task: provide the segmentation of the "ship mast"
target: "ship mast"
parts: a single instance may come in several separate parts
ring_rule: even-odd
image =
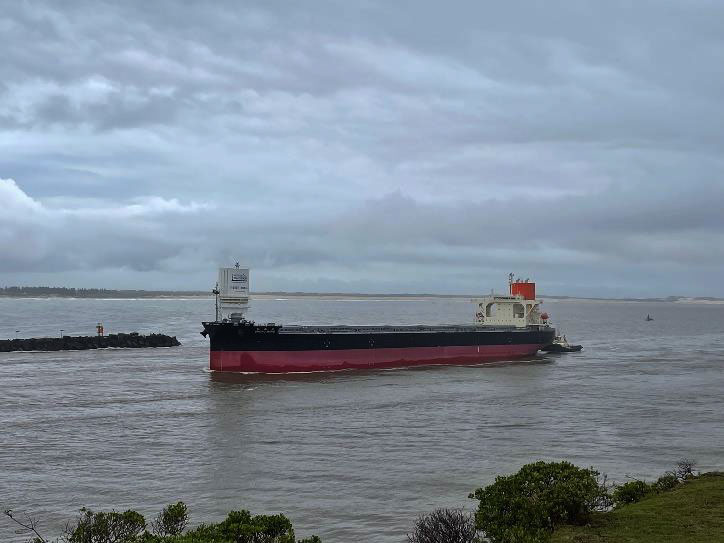
[[[219,322],[220,318],[219,317],[219,296],[220,292],[218,286],[219,288],[219,283],[217,282],[212,292],[215,296],[215,322]]]

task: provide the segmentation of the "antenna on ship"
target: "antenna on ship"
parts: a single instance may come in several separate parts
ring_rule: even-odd
[[[219,296],[220,292],[218,288],[218,281],[212,291],[212,292],[215,296],[215,320],[217,323],[220,319],[219,318]]]

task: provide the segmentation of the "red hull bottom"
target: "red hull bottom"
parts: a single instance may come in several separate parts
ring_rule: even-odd
[[[332,371],[348,369],[372,369],[430,365],[465,365],[527,357],[535,354],[542,346],[537,344],[499,345],[364,349],[292,351],[210,351],[210,369],[215,371],[236,372],[281,373],[323,371]]]

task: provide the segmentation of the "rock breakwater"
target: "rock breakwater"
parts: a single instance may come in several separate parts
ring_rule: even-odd
[[[25,351],[46,351],[83,350],[105,348],[147,348],[180,346],[180,343],[176,337],[163,334],[157,334],[141,335],[137,333],[119,333],[102,336],[72,336],[19,339],[0,340],[0,352]]]

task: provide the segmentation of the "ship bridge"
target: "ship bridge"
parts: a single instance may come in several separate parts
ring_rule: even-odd
[[[536,299],[535,288],[535,283],[528,280],[513,279],[513,274],[509,275],[509,294],[505,295],[492,293],[488,296],[474,301],[479,305],[475,321],[478,326],[501,327],[499,326],[524,328],[530,326],[540,326],[547,325],[548,314],[540,312],[541,300]]]

